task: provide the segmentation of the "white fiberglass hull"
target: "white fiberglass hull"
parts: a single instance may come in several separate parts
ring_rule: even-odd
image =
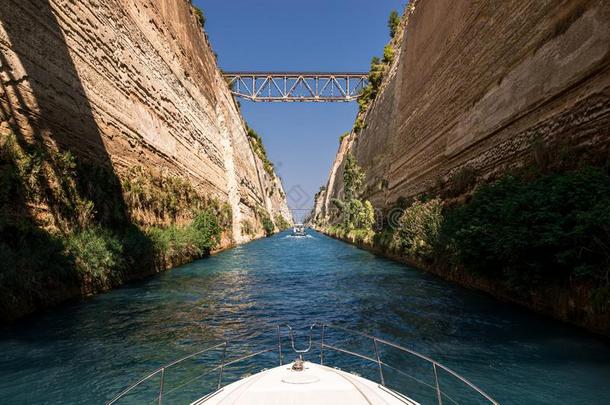
[[[417,405],[418,403],[367,379],[336,369],[305,361],[303,371],[296,371],[292,370],[293,363],[266,370],[228,385],[217,391],[192,403],[191,405],[226,405],[230,404],[251,405],[299,405],[303,404],[330,405],[348,404],[353,405],[367,404],[372,405],[396,405],[400,404]]]

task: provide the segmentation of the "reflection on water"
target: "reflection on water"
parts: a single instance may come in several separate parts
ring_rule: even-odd
[[[573,403],[602,404],[610,397],[610,346],[603,341],[573,328],[495,301],[482,294],[457,287],[419,271],[389,261],[319,234],[304,238],[283,233],[220,253],[212,257],[95,297],[84,303],[65,306],[0,332],[0,397],[3,403],[101,403],[147,372],[174,359],[221,340],[244,336],[260,341],[274,338],[259,331],[284,321],[301,328],[315,320],[339,322],[350,328],[368,332],[430,355],[477,383],[502,403],[527,404]]]

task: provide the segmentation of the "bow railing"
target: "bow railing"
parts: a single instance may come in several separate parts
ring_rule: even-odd
[[[499,404],[491,396],[471,382],[454,371],[429,357],[415,351],[374,336],[332,324],[314,323],[309,326],[308,346],[297,350],[294,328],[286,324],[276,326],[277,344],[246,352],[241,351],[237,356],[229,357],[229,349],[239,345],[225,341],[198,351],[167,364],[148,374],[122,391],[107,404],[111,405],[121,403],[137,390],[154,379],[158,378],[158,385],[154,394],[154,402],[161,404],[168,395],[176,393],[195,382],[208,378],[207,392],[198,392],[202,385],[198,384],[193,394],[201,402],[219,392],[225,385],[224,375],[228,368],[250,360],[259,361],[248,369],[251,370],[284,365],[283,342],[288,336],[293,354],[300,358],[307,357],[308,362],[318,358],[321,365],[333,367],[357,374],[354,359],[365,362],[364,372],[370,375],[371,380],[377,380],[381,388],[403,398],[407,396],[423,403],[452,404],[480,402],[494,404]],[[190,373],[168,390],[165,384],[168,372],[194,359],[196,363],[193,367],[203,369],[203,372]],[[215,351],[219,352],[221,358],[216,362],[211,358],[199,359]],[[351,361],[345,364],[338,356],[348,355]],[[400,357],[406,355],[419,362],[414,364]],[[316,337],[318,329],[320,338]],[[400,364],[392,364],[393,360]],[[136,402],[141,402],[141,396]]]

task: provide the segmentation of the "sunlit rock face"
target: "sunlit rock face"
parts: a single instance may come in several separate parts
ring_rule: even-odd
[[[342,187],[342,162],[347,151],[351,151],[367,174],[366,197],[377,207],[387,207],[399,198],[416,196],[435,188],[450,186],[454,174],[466,166],[473,170],[479,183],[495,178],[513,168],[527,164],[534,156],[533,143],[540,142],[552,151],[577,150],[586,154],[608,154],[610,143],[610,4],[606,1],[553,1],[549,0],[457,2],[418,0],[409,16],[396,58],[378,96],[366,115],[363,132],[344,138],[330,175],[326,193],[316,207],[318,215],[329,209],[332,198],[340,198]]]
[[[232,237],[224,238],[224,243],[241,242],[261,235],[260,218],[254,212],[263,208],[272,215],[279,213],[290,219],[281,183],[277,177],[266,172],[249,144],[241,115],[217,66],[214,55],[188,0],[133,0],[87,1],[41,0],[32,1],[4,0],[0,11],[1,121],[25,138],[38,139],[61,150],[68,150],[79,158],[109,166],[119,179],[123,178],[131,167],[136,166],[189,180],[200,194],[230,203],[233,216]],[[247,221],[257,230],[245,235],[241,230],[241,224]]]

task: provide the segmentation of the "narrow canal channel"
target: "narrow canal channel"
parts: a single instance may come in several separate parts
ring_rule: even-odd
[[[7,404],[40,403],[103,403],[127,385],[151,370],[178,357],[223,339],[238,336],[259,337],[258,330],[283,322],[302,328],[315,320],[331,321],[390,340],[428,355],[455,370],[481,387],[503,404],[604,404],[610,400],[610,344],[577,329],[499,302],[482,294],[455,286],[422,272],[378,257],[349,245],[310,231],[307,238],[294,238],[285,233],[251,243],[95,297],[84,303],[65,306],[0,331],[0,402]]]

